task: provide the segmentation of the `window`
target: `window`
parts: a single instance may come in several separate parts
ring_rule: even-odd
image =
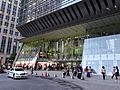
[[[8,8],[6,8],[10,10],[12,6],[12,4],[8,4]]]
[[[13,10],[12,15],[16,16],[14,15],[16,15],[17,7],[15,6],[13,6]]]
[[[9,20],[10,16],[6,15],[6,20]]]
[[[19,33],[17,32],[15,32],[15,36],[18,36]]]
[[[10,30],[9,33],[11,35],[13,35],[13,30]]]
[[[1,49],[2,52],[4,53],[6,41],[6,37],[4,36],[2,36]]]
[[[18,2],[17,0],[16,0],[14,0],[14,4],[16,4],[17,6]]]
[[[14,28],[14,24],[10,24],[12,25],[9,27]]]
[[[5,10],[6,2],[2,1],[1,10],[3,13]]]
[[[13,51],[12,53],[16,53],[17,47],[17,39],[14,39]]]
[[[7,13],[10,14],[11,12],[11,10],[7,9]]]
[[[14,22],[15,21],[15,17],[12,17],[11,20],[12,21]]]
[[[8,4],[7,13],[10,14],[11,10],[12,4]]]
[[[0,19],[3,19],[4,15],[2,14],[0,14]]]
[[[8,30],[6,28],[5,30],[4,28],[3,33],[7,34]]]
[[[7,53],[10,54],[12,41],[12,38],[9,37],[8,42],[7,49]]]
[[[5,21],[4,26],[8,27],[9,23],[7,21],[6,23]]]
[[[14,11],[13,10],[12,15],[16,16],[16,11]]]
[[[2,22],[4,21],[0,21],[0,26],[2,26]]]
[[[12,3],[12,0],[10,0],[8,1]]]

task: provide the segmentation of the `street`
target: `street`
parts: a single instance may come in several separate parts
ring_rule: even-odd
[[[7,78],[7,74],[6,73],[4,74],[0,74],[0,90],[74,90],[69,86],[71,85],[66,84],[68,85],[64,85],[65,83],[64,81],[62,84],[62,80],[60,83],[60,80],[58,84],[58,82],[46,79],[42,79],[38,77],[33,77],[31,76],[27,79],[19,79],[15,80],[10,78]],[[76,88],[78,89],[73,89],[76,90],[82,90],[80,89]]]
[[[49,77],[41,76],[43,72],[43,75],[45,75],[46,71],[36,71],[37,75],[30,76],[32,75],[28,74],[31,75],[27,78],[29,79],[19,79],[15,80],[10,78],[8,78],[6,73],[4,74],[0,74],[0,90],[120,90],[120,80],[110,79],[110,76],[108,76],[107,75],[106,80],[102,80],[101,76],[97,76],[95,75],[90,78],[85,78],[85,80],[80,80],[76,78],[72,79],[69,77],[62,78],[61,75],[62,72],[60,71],[47,71],[47,74],[48,72],[50,76]],[[58,77],[54,77],[54,74],[58,75],[56,76]],[[28,71],[29,74],[30,72]]]

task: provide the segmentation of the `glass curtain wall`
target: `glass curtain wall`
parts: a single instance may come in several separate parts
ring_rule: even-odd
[[[31,21],[35,19],[50,13],[55,11],[66,7],[72,4],[82,1],[83,0],[21,0],[21,5],[20,14],[19,23],[20,25]]]
[[[65,39],[61,40],[63,39],[52,41],[47,41],[49,42],[41,41],[43,42],[36,41],[31,43],[25,44],[24,45],[18,59],[18,61],[24,61],[22,62],[28,61],[30,62],[35,57],[37,53],[39,53],[39,57],[38,61],[43,61],[41,62],[46,61],[81,61],[82,52],[83,44],[83,39],[79,38],[67,38],[69,39]]]
[[[118,34],[114,35],[106,36],[94,38],[85,39],[84,43],[83,56],[82,63],[84,67],[86,66],[90,66],[98,73],[96,74],[100,74],[101,72],[101,67],[104,66],[105,66],[107,73],[108,74],[112,74],[112,67],[114,66],[118,66],[120,67],[120,42],[119,43],[120,39],[120,34]]]

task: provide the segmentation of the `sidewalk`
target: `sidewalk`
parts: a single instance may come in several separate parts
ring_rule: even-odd
[[[64,78],[62,78],[62,71],[38,71],[34,71],[35,76],[37,73],[38,76],[42,76],[43,75],[44,77],[46,72],[49,74],[49,77],[54,78],[65,80],[71,82],[84,88],[87,90],[120,90],[120,80],[110,79],[110,76],[108,76],[107,75],[106,80],[102,80],[102,76],[96,75],[95,75],[90,78],[85,78],[85,80],[81,80],[76,78],[76,76],[74,79],[70,79],[72,78],[68,76]],[[29,73],[30,75],[30,71],[26,71]],[[56,75],[57,75],[57,77],[53,77]],[[70,73],[71,75],[71,72]]]

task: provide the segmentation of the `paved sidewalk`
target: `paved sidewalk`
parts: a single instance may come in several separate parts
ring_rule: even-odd
[[[45,73],[49,74],[49,77],[54,78],[65,80],[71,82],[84,88],[87,90],[120,90],[120,80],[110,79],[110,76],[108,76],[107,75],[106,80],[102,80],[102,76],[96,75],[95,75],[90,78],[85,78],[85,80],[81,80],[76,78],[76,76],[74,79],[70,79],[72,78],[68,76],[64,78],[62,78],[62,73],[64,72],[60,71],[34,71],[34,75],[38,74],[36,75],[41,76],[43,76],[41,75],[45,76]],[[29,73],[30,75],[30,71],[26,71]],[[57,75],[57,77],[53,77],[56,75]]]

